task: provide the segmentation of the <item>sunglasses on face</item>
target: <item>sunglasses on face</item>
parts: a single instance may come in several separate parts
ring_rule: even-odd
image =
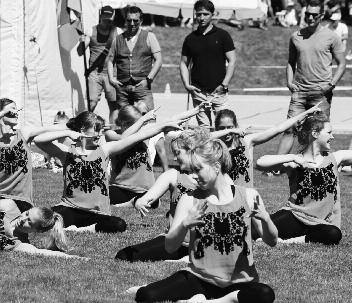
[[[313,13],[305,12],[305,17],[309,18],[311,16],[315,19],[316,19],[322,14],[318,13]]]
[[[231,129],[235,127],[231,126],[219,126],[218,129],[220,130]]]
[[[138,19],[126,19],[126,22],[130,24],[132,23],[137,24],[141,21]]]

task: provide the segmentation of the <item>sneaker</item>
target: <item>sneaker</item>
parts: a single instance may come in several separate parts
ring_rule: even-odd
[[[185,300],[178,300],[177,303],[202,303],[207,301],[206,297],[202,294],[197,294],[195,295],[189,299]]]
[[[272,171],[267,171],[262,173],[262,174],[267,176],[269,177],[278,176],[279,176],[283,173],[279,170],[270,170]]]
[[[345,58],[347,59],[345,60],[352,60],[352,50],[349,50],[349,51]]]
[[[345,166],[341,168],[341,171],[344,172],[352,172],[352,167],[350,166]]]

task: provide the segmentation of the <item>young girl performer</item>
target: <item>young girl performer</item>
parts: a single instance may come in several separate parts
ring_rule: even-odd
[[[338,172],[338,165],[350,165],[352,161],[352,150],[341,150],[334,152],[330,152],[331,144],[333,138],[331,125],[326,115],[321,112],[310,114],[297,130],[298,142],[303,146],[300,154],[275,155],[266,155],[259,158],[257,162],[258,168],[266,170],[279,169],[287,173],[289,179],[290,195],[289,199],[281,209],[272,215],[272,219],[278,229],[280,239],[288,239],[298,237],[297,242],[313,242],[327,244],[338,244],[342,237],[340,228],[341,220],[340,190]]]
[[[109,191],[110,189],[111,204],[119,204],[115,206],[130,206],[132,199],[137,199],[144,195],[153,185],[155,181],[150,158],[150,150],[146,142],[141,142],[126,151],[112,158],[112,166],[110,184]],[[139,130],[147,120],[150,113],[155,114],[156,109],[142,116],[137,108],[131,105],[127,105],[120,109],[118,118],[117,120],[124,132],[121,137]],[[180,120],[187,119],[203,110],[204,104],[189,111],[172,116],[172,120]],[[113,140],[117,136],[110,131],[107,140]]]
[[[264,131],[251,134],[247,134],[239,129],[235,113],[228,109],[220,110],[215,119],[215,127],[216,131],[212,133],[212,138],[220,138],[226,144],[229,149],[232,160],[236,165],[234,165],[229,173],[229,175],[236,184],[248,187],[253,187],[253,147],[265,143],[303,119],[310,113],[315,112],[318,108],[318,104],[310,109],[299,115],[298,115]]]
[[[231,302],[251,302],[264,303],[273,302],[275,297],[272,289],[267,285],[258,283],[258,278],[253,259],[251,228],[254,227],[268,245],[275,246],[277,239],[277,231],[268,214],[259,195],[255,190],[233,185],[231,180],[226,175],[231,166],[231,158],[225,145],[219,140],[211,140],[193,149],[191,153],[191,167],[198,185],[197,189],[191,193],[183,195],[178,203],[174,219],[165,241],[166,250],[171,253],[180,247],[188,231],[191,235],[189,247],[190,265],[184,270],[179,271],[165,279],[148,285],[139,289],[136,294],[136,302],[156,302],[169,300],[173,301],[187,299],[197,294],[202,294],[208,299],[216,299],[229,294],[226,298]]]
[[[175,156],[180,166],[182,173],[175,169],[171,169],[161,174],[154,184],[145,195],[134,201],[135,208],[144,216],[149,212],[150,205],[157,200],[169,190],[171,193],[170,209],[168,215],[170,226],[174,215],[177,204],[181,196],[185,193],[193,191],[196,187],[196,181],[187,173],[190,172],[189,163],[187,152],[209,139],[210,135],[208,130],[204,128],[197,128],[193,130],[189,129],[184,131],[171,141],[171,149]],[[188,254],[188,240],[183,243],[178,250],[170,254],[165,249],[165,235],[161,235],[153,239],[127,247],[119,251],[116,255],[115,259],[126,260],[131,262],[140,261],[178,260]]]
[[[125,221],[117,217],[111,216],[110,204],[108,190],[108,185],[107,170],[109,157],[125,151],[135,144],[157,134],[165,128],[172,127],[178,127],[175,122],[160,123],[149,127],[140,132],[131,135],[119,141],[109,142],[100,144],[100,137],[103,126],[101,118],[93,113],[87,111],[81,113],[77,117],[70,119],[67,125],[70,130],[43,134],[36,137],[35,141],[38,146],[51,155],[59,158],[64,164],[64,190],[61,203],[52,209],[62,215],[64,219],[65,227],[73,225],[77,227],[83,227],[90,226],[89,230],[101,232],[121,232],[126,229],[126,225]],[[64,137],[70,137],[77,142],[77,146],[73,145],[69,148],[63,144],[51,142]]]
[[[0,202],[0,250],[11,250],[24,252],[41,254],[50,256],[71,257],[76,257],[78,256],[68,255],[61,251],[67,251],[67,243],[65,234],[63,228],[63,219],[59,214],[52,211],[51,209],[43,207],[33,207],[28,210],[21,213],[18,207],[14,201],[9,199],[2,199]],[[28,243],[28,233],[39,232],[46,232],[50,230],[50,238],[46,249],[39,249]]]
[[[46,131],[52,131],[66,128],[66,126],[59,126],[41,127],[37,128],[33,127],[26,127],[21,129],[17,129],[18,123],[18,110],[14,101],[3,97],[0,101],[0,199],[10,199],[15,202],[20,212],[26,211],[33,206],[32,183],[32,159],[29,144],[34,137]]]

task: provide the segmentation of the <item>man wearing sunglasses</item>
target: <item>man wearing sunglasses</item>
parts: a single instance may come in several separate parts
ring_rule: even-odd
[[[324,2],[317,0],[309,0],[307,6],[305,16],[306,27],[292,34],[289,44],[289,57],[286,71],[287,79],[287,86],[292,94],[288,112],[288,119],[299,114],[321,102],[320,108],[329,118],[332,98],[335,86],[342,76],[345,70],[345,61],[342,42],[340,38],[332,31],[328,28],[322,26],[321,22],[324,15]],[[289,153],[292,147],[294,139],[292,129],[284,133],[279,144],[278,154],[285,154]],[[337,62],[337,67],[333,76],[332,69],[333,58]]]
[[[110,82],[116,89],[119,108],[129,104],[133,105],[142,101],[146,104],[149,110],[154,108],[153,98],[151,89],[151,85],[162,65],[162,59],[160,47],[156,37],[153,33],[141,29],[142,19],[143,15],[141,9],[135,6],[131,6],[127,8],[126,17],[126,31],[120,35],[117,36],[112,45],[108,59],[108,73]],[[113,74],[113,67],[115,63],[117,70],[116,78]]]

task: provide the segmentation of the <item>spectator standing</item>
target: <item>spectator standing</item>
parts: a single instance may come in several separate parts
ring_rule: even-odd
[[[293,33],[290,39],[289,48],[289,56],[286,73],[287,77],[287,86],[292,94],[288,112],[288,118],[295,116],[321,102],[320,108],[329,118],[330,114],[330,108],[333,94],[333,90],[345,71],[345,61],[342,42],[338,36],[329,29],[322,26],[321,21],[324,15],[324,4],[317,0],[309,0],[305,14],[307,26]],[[288,154],[292,147],[294,139],[292,129],[284,133],[279,145],[278,154]],[[337,69],[334,75],[332,75],[332,63],[333,57],[337,63]]]
[[[127,28],[125,32],[117,36],[112,45],[108,61],[108,72],[110,83],[116,88],[116,92],[118,99],[118,107],[121,108],[126,105],[135,105],[142,100],[147,106],[149,111],[154,108],[153,95],[152,97],[151,85],[162,65],[162,61],[161,50],[156,36],[151,32],[141,29],[143,14],[140,8],[135,6],[127,7],[126,18]],[[114,76],[113,71],[114,64],[117,69],[116,77]]]
[[[339,12],[335,12],[333,13],[332,13],[329,19],[329,24],[328,22],[327,27],[337,34],[337,36],[341,39],[343,47],[343,51],[345,52],[346,50],[348,35],[348,29],[347,25],[341,22],[341,13]]]
[[[181,78],[186,89],[192,96],[194,108],[202,102],[207,101],[211,102],[211,108],[217,112],[222,109],[226,102],[228,91],[228,86],[234,72],[235,60],[235,49],[233,41],[229,33],[222,29],[217,27],[212,24],[212,19],[215,9],[213,3],[207,0],[200,0],[195,3],[194,7],[198,28],[186,37],[183,44],[180,68]],[[210,126],[211,122],[211,113],[209,111],[197,113],[197,120],[199,125],[204,126]],[[191,63],[192,60],[191,80],[188,67]],[[227,68],[226,61],[228,62]]]
[[[102,91],[104,91],[105,97],[108,103],[110,115],[110,122],[112,124],[118,113],[117,109],[116,94],[115,89],[109,82],[107,70],[107,57],[112,43],[115,37],[123,31],[119,28],[113,25],[113,23],[115,16],[115,10],[110,6],[104,6],[101,10],[99,24],[93,27],[92,36],[81,36],[81,42],[84,42],[85,49],[89,46],[90,51],[89,66],[88,70],[86,71],[86,75],[89,75],[88,82],[90,108],[93,112],[100,100]]]

